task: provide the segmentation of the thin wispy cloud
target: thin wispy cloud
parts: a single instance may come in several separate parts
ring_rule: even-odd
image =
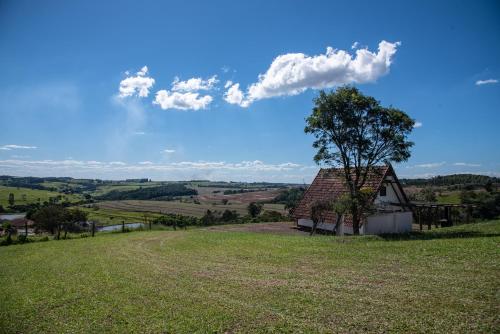
[[[406,166],[406,168],[436,168],[444,166],[447,163],[445,162],[435,162],[431,163],[426,163],[418,164],[411,166]]]
[[[171,154],[177,152],[173,149],[167,149],[163,150],[164,153]]]
[[[415,128],[419,128],[423,126],[423,123],[418,121],[415,122],[413,127]]]
[[[148,68],[149,67],[145,66],[137,72],[135,76],[129,76],[120,82],[119,91],[119,96],[122,98],[136,96],[144,98],[148,96],[151,88],[155,84],[155,79],[148,76]],[[130,75],[127,71],[126,75]]]
[[[4,145],[0,146],[0,150],[11,151],[9,150],[27,149],[37,149],[37,147],[35,146],[17,145],[15,144],[7,144],[9,145]]]
[[[480,167],[481,165],[482,164],[473,163],[457,162],[453,163],[454,166],[458,166],[473,167]]]
[[[275,58],[266,72],[258,76],[258,81],[250,85],[244,93],[239,87],[238,83],[231,85],[225,95],[225,100],[229,103],[235,104],[245,107],[258,100],[274,97],[296,95],[301,93],[308,89],[323,89],[345,84],[373,82],[388,73],[397,49],[402,44],[398,42],[392,43],[385,41],[380,41],[377,52],[372,52],[367,49],[357,49],[354,58],[349,52],[328,47],[325,54],[310,56],[300,53],[288,53]],[[240,98],[241,94],[245,97]]]
[[[485,80],[477,80],[475,83],[475,85],[481,86],[480,85],[494,84],[498,83],[498,80],[496,79],[487,79]]]

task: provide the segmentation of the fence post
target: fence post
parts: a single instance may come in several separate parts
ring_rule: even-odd
[[[125,231],[125,223],[123,219],[122,221],[122,233],[126,232]]]
[[[93,220],[92,225],[92,237],[96,236],[95,235],[95,223]]]

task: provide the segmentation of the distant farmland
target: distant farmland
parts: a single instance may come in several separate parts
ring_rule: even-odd
[[[127,200],[123,200],[121,201],[104,201],[96,204],[100,209],[109,210],[132,212],[170,213],[196,217],[201,217],[205,214],[207,210],[216,211],[233,210],[242,215],[247,215],[247,203],[237,203],[224,205],[222,204],[210,204],[208,203],[196,204],[192,202],[170,201]],[[285,214],[284,204],[264,204],[264,210],[273,210]]]

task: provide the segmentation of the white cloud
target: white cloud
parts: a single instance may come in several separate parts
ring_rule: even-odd
[[[224,94],[224,100],[229,103],[232,104],[236,104],[241,106],[242,107],[247,107],[250,105],[250,101],[246,99],[245,100],[244,93],[240,90],[239,85],[239,83],[232,84],[232,81],[231,83],[232,85],[229,88]],[[228,83],[230,82],[229,80]]]
[[[423,123],[418,121],[416,121],[413,127],[415,128],[419,128],[423,126]]]
[[[233,83],[231,80],[230,80],[226,81],[226,82],[224,86],[225,90],[226,89],[234,84]]]
[[[137,75],[140,76],[146,76],[144,75],[148,74],[148,68],[149,67],[145,66],[143,67],[142,67],[140,71],[137,72]]]
[[[230,71],[230,67],[228,66],[223,66],[222,68],[221,66],[221,71],[224,73],[228,73]]]
[[[205,80],[201,78],[192,78],[185,81],[181,81],[177,76],[172,83],[172,91],[185,92],[193,92],[201,90],[209,90],[213,89],[215,85],[219,82],[216,75],[215,75]]]
[[[225,99],[230,103],[246,106],[257,100],[274,97],[299,94],[308,89],[320,89],[329,88],[343,84],[372,82],[389,72],[393,57],[396,52],[400,42],[391,43],[386,41],[380,41],[377,52],[372,52],[367,49],[358,49],[354,58],[347,51],[334,49],[328,46],[325,54],[314,56],[308,56],[302,53],[292,53],[281,55],[275,58],[266,72],[258,76],[258,82],[251,84],[248,88],[243,99],[235,98]],[[234,85],[228,89],[233,89],[233,93],[228,96],[234,96]]]
[[[145,161],[134,164],[117,164],[113,162],[67,160],[16,160],[0,160],[0,175],[39,176],[63,176],[112,179],[119,179],[145,177],[160,180],[182,180],[199,179],[235,181],[242,180],[249,181],[294,182],[302,183],[305,178],[309,182],[314,176],[319,168],[313,168],[290,162],[272,164],[257,160],[236,162],[214,161],[186,161],[166,163],[154,163],[150,161]]]
[[[162,151],[165,153],[170,154],[175,153],[175,150],[171,149],[166,149]]]
[[[133,134],[136,135],[145,135],[145,132],[143,131],[134,131]]]
[[[147,66],[144,66],[141,70],[136,73],[136,76],[129,76],[120,82],[119,95],[121,98],[133,96],[148,97],[150,88],[154,85],[155,81],[153,78],[147,76],[148,72]]]
[[[496,79],[489,79],[485,80],[480,80],[476,81],[475,85],[481,85],[490,84],[494,84],[498,83],[498,80]]]
[[[6,145],[0,146],[0,150],[4,150],[8,151],[18,149],[37,149],[37,147],[35,146],[26,146],[22,145],[8,144],[10,145]]]
[[[452,165],[457,166],[475,167],[480,167],[481,165],[482,164],[470,163],[461,162],[457,162]]]
[[[356,41],[352,44],[351,49],[357,49],[359,46],[359,42]]]
[[[210,95],[200,96],[199,93],[187,92],[188,93],[170,92],[166,90],[161,90],[156,93],[155,101],[154,99],[153,103],[158,105],[164,110],[170,109],[189,110],[193,110],[206,109],[213,99]]]
[[[418,164],[413,167],[422,168],[435,168],[443,166],[447,163],[445,162],[438,162],[434,163],[430,163]]]

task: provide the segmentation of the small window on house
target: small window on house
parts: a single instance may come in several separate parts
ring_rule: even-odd
[[[385,197],[386,195],[386,186],[381,186],[380,191],[380,195],[381,197]]]

